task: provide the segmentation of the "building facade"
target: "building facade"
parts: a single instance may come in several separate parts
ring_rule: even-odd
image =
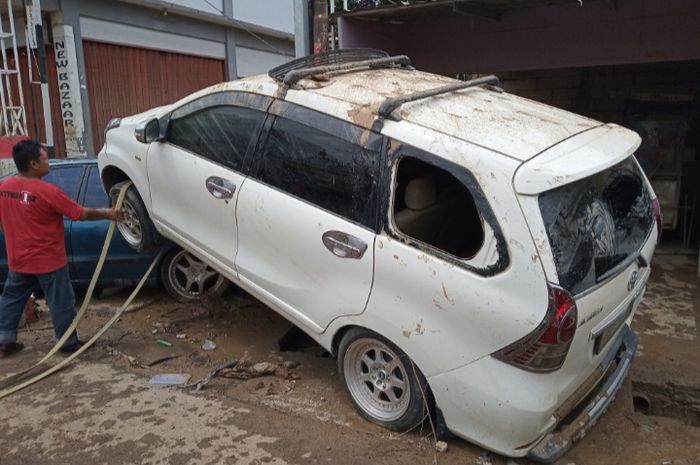
[[[196,90],[223,81],[265,72],[270,68],[294,58],[294,9],[293,0],[128,0],[40,0],[40,16],[43,27],[52,130],[52,137],[47,137],[42,109],[45,99],[34,83],[39,75],[39,54],[30,49],[35,38],[29,33],[30,50],[25,33],[26,16],[20,1],[15,1],[14,14],[28,134],[43,141],[53,141],[56,156],[93,156],[102,146],[104,128],[111,118],[125,116],[174,101]]]

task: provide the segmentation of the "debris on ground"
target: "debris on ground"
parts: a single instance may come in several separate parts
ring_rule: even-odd
[[[180,385],[185,384],[190,380],[191,375],[187,374],[158,374],[154,376],[149,380],[149,384],[164,385]]]
[[[106,346],[107,352],[114,356],[118,356],[126,359],[131,366],[144,369],[147,367],[140,363],[136,357],[127,354],[111,346]]]
[[[176,339],[185,339],[187,338],[187,334],[183,333],[176,334]]]
[[[162,357],[152,361],[146,364],[147,367],[152,367],[163,362],[178,358],[181,355],[169,355],[171,356]]]
[[[493,465],[494,455],[491,453],[486,451],[481,453],[477,459],[473,462],[473,465]]]
[[[228,368],[220,372],[219,376],[228,378],[232,378],[242,380],[247,380],[253,378],[273,375],[280,378],[290,380],[296,380],[301,378],[295,373],[290,372],[290,368],[287,368],[284,363],[280,364],[276,364],[269,362],[263,362],[253,363],[248,360],[242,360],[239,364],[232,368]]]
[[[187,388],[194,387],[196,392],[200,390],[209,383],[212,379],[218,375],[221,370],[234,368],[239,362],[237,358],[232,360],[218,365],[208,373],[205,377],[194,383],[189,384],[182,387]]]
[[[217,345],[212,341],[208,339],[205,339],[202,344],[202,349],[206,351],[211,351],[215,349],[216,349]]]
[[[446,442],[442,441],[437,441],[435,444],[435,448],[437,452],[443,453],[447,451],[448,447],[448,445]]]
[[[166,347],[171,347],[174,345],[171,343],[163,339],[156,339],[155,342],[157,344]]]

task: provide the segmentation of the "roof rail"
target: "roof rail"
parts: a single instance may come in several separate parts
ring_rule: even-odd
[[[386,99],[379,108],[378,113],[379,118],[375,123],[373,129],[377,131],[381,130],[384,120],[392,116],[392,112],[404,104],[438,95],[449,93],[467,88],[484,85],[495,86],[499,92],[502,92],[500,80],[493,75],[480,78],[439,87],[399,97]],[[399,120],[399,117],[394,116],[390,119]]]
[[[390,56],[381,50],[367,49],[346,49],[342,50],[336,50],[320,54],[303,57],[272,69],[267,73],[270,77],[284,84],[284,88],[281,94],[283,98],[288,89],[292,87],[303,78],[314,75],[338,71],[347,71],[365,68],[386,68],[398,66],[412,69],[410,59],[406,55]]]
[[[286,74],[292,71],[305,68],[323,66],[349,62],[354,61],[360,61],[390,57],[387,52],[380,50],[368,48],[357,48],[353,49],[348,49],[332,50],[327,52],[301,57],[278,66],[269,70],[268,75],[273,79],[282,83]]]

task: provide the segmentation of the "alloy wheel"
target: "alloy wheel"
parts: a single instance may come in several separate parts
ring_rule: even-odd
[[[343,361],[346,383],[349,391],[356,403],[365,413],[378,420],[386,422],[394,421],[402,417],[409,407],[411,392],[408,374],[400,358],[391,348],[379,341],[369,338],[361,338],[352,342],[347,350]]]
[[[188,299],[192,299],[200,297],[213,289],[220,287],[225,279],[222,275],[194,256],[185,250],[181,250],[173,258],[168,265],[168,275],[169,281],[175,291],[179,294]]]

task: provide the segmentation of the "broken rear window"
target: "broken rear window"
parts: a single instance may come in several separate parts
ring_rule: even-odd
[[[633,156],[606,170],[584,179],[540,194],[539,204],[559,275],[560,284],[574,294],[583,292],[614,273],[618,266],[637,256],[651,229],[654,221],[650,194],[638,165]]]

